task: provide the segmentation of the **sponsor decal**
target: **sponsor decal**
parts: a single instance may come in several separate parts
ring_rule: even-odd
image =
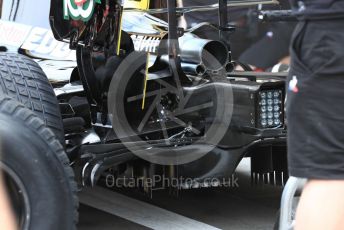
[[[75,0],[75,4],[78,6],[82,6],[85,2],[86,3],[87,0]]]
[[[299,91],[298,85],[298,81],[297,76],[293,76],[292,80],[289,82],[289,90],[295,93],[298,93]]]
[[[30,32],[24,42],[21,48],[27,51],[31,56],[39,58],[51,59],[56,60],[75,60],[76,54],[75,56],[75,51],[69,50],[69,44],[67,43],[57,41],[54,37],[51,30],[43,29],[45,28],[34,27]]]
[[[127,0],[125,1],[124,2],[124,8],[134,8],[138,9],[145,10],[149,9],[150,1],[148,0]]]
[[[142,51],[152,53],[156,53],[160,44],[162,38],[150,36],[132,35],[131,37],[133,41],[134,45],[136,51]]]
[[[94,12],[95,4],[101,4],[101,0],[63,0],[63,5],[64,19],[68,21],[71,17],[74,20],[81,20],[86,22],[89,21]]]
[[[0,45],[7,46],[9,48],[13,48],[18,49],[19,47],[24,50],[26,53],[35,58],[40,58],[52,60],[59,60],[74,61],[76,57],[75,51],[69,49],[69,44],[62,42],[56,40],[53,35],[52,31],[44,28],[30,26],[18,23],[0,20]]]
[[[31,26],[21,25],[23,24],[18,24],[13,22],[5,21],[0,20],[0,32],[1,30],[0,37],[0,45],[19,47],[22,45],[31,29]]]

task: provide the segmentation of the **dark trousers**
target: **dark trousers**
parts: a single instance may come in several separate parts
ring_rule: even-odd
[[[303,21],[299,23],[293,35],[291,47],[291,55],[292,61],[290,74],[287,83],[288,94],[287,99],[288,139],[289,169],[292,176],[314,179],[344,179],[344,19],[332,20]]]

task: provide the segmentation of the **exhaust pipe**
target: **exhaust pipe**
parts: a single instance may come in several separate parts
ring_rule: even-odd
[[[227,73],[233,72],[235,68],[235,66],[233,62],[230,62],[225,65],[225,69]]]
[[[201,76],[205,74],[207,70],[206,67],[202,64],[198,64],[182,62],[181,65],[182,69],[184,72],[184,73],[188,74]],[[169,62],[168,57],[167,55],[164,55],[160,57],[160,60],[166,63],[168,63]]]
[[[208,70],[218,70],[224,67],[228,62],[229,57],[229,53],[228,49],[226,45],[220,41],[202,39],[190,33],[188,33],[179,38],[180,48],[180,53],[182,62],[195,64],[198,65],[202,65]]]
[[[181,66],[184,72],[187,74],[202,76],[203,75],[206,73],[206,69],[204,65],[200,64],[196,65],[198,64],[184,63],[185,62],[181,63]]]

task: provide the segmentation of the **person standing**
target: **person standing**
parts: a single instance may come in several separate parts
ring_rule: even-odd
[[[344,0],[291,0],[294,12],[299,19],[299,22],[292,37],[291,50],[291,69],[287,82],[288,98],[287,107],[289,170],[292,177],[308,178],[308,182],[303,190],[296,216],[296,230],[323,229],[330,230],[344,229],[344,41]]]

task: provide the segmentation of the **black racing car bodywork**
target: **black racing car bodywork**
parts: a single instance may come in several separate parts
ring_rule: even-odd
[[[284,117],[285,87],[283,74],[277,74],[245,72],[234,72],[228,41],[223,41],[223,34],[233,30],[228,27],[227,9],[227,1],[219,0],[219,6],[176,8],[176,1],[168,1],[168,9],[141,10],[124,7],[119,0],[88,0],[84,1],[64,0],[51,0],[50,23],[53,35],[57,40],[66,42],[75,54],[77,67],[72,71],[69,83],[56,83],[55,92],[60,102],[60,107],[65,127],[66,149],[80,183],[85,186],[94,186],[105,173],[111,173],[117,177],[154,178],[154,174],[179,179],[178,189],[205,186],[219,186],[208,180],[213,178],[222,179],[231,177],[240,161],[245,157],[251,157],[252,175],[269,175],[265,178],[275,178],[269,182],[281,183],[287,175],[286,156],[286,127]],[[178,27],[177,20],[181,14],[195,9],[209,10],[213,8],[219,11],[219,25],[210,25],[219,28],[219,40],[208,40],[197,37],[190,31]],[[228,5],[243,4],[274,3],[276,1],[228,1]],[[154,16],[155,12],[167,14],[168,22],[163,21]],[[191,178],[187,183],[180,178]],[[192,160],[183,160],[188,155]]]

